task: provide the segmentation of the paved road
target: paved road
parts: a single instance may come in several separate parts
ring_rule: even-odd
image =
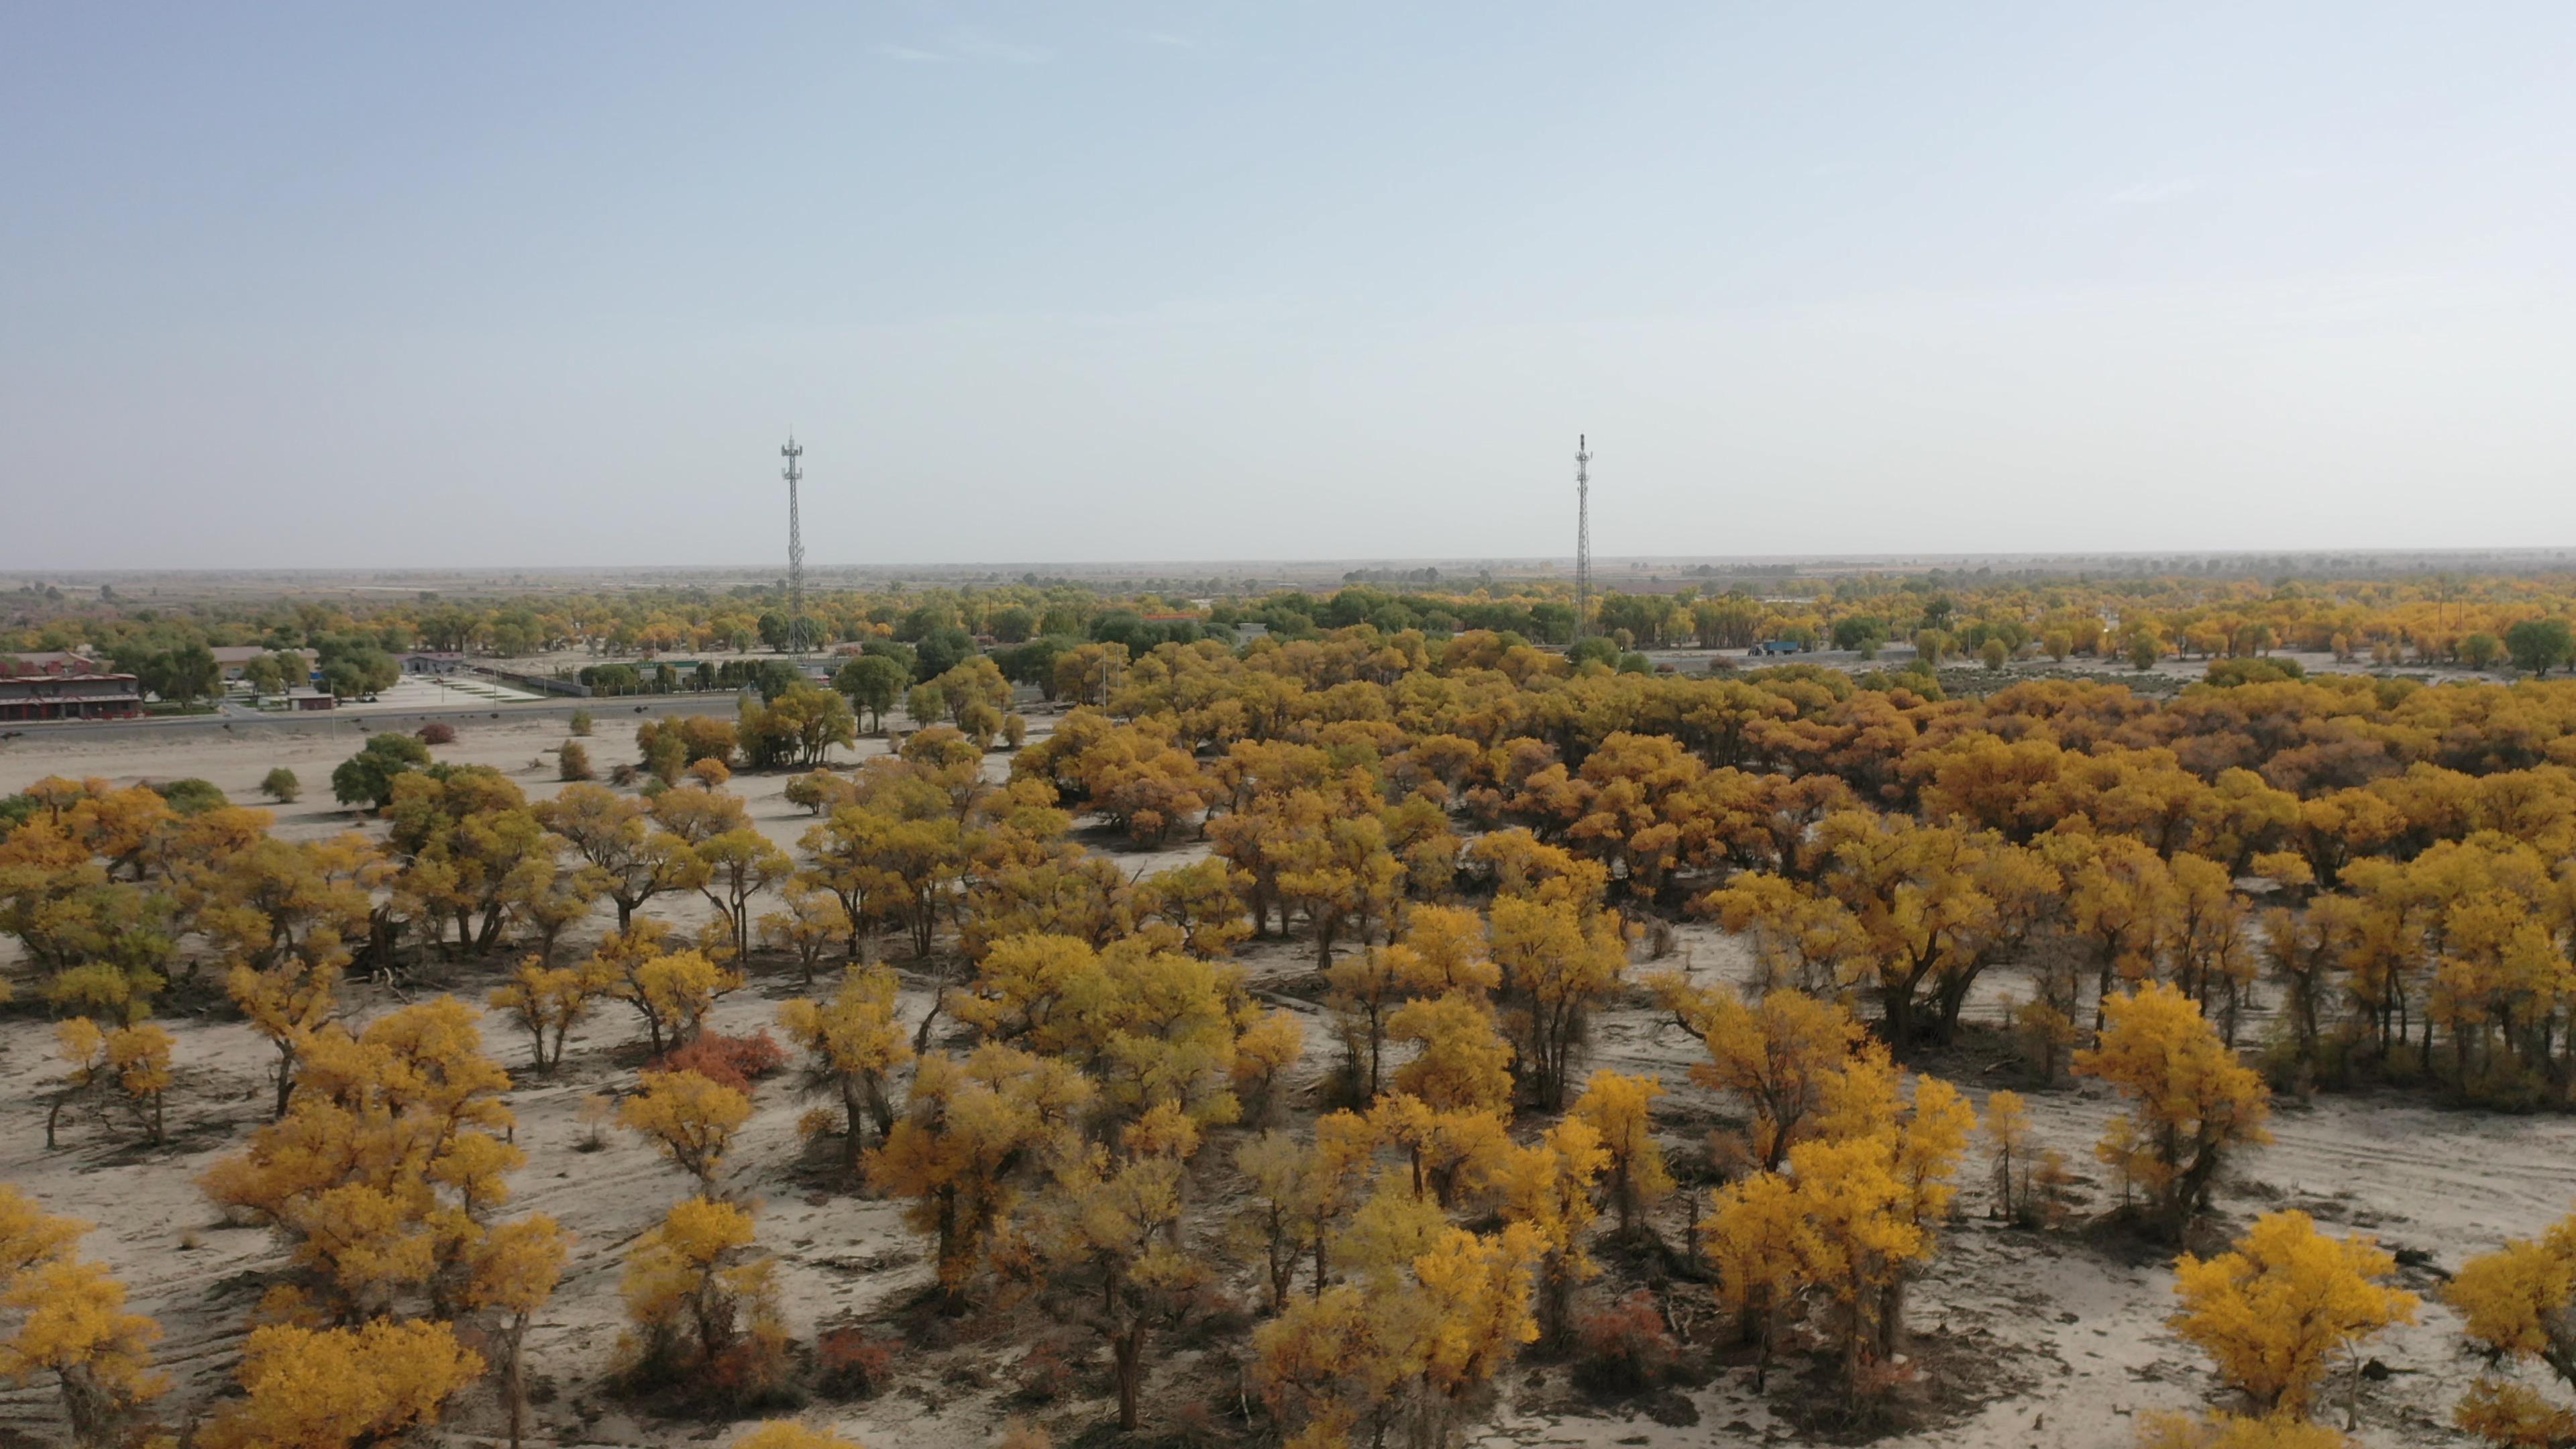
[[[584,699],[567,698],[388,711],[330,711],[270,714],[221,713],[109,721],[26,722],[8,725],[5,731],[23,731],[23,739],[146,737],[171,733],[229,731],[236,734],[361,736],[379,732],[406,732],[436,719],[565,718],[587,708],[604,727],[613,718],[678,714],[732,715],[737,697],[729,691],[674,695]]]

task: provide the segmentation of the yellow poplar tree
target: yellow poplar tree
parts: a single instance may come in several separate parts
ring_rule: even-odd
[[[336,1009],[335,991],[348,956],[336,950],[319,958],[295,953],[264,969],[237,964],[226,978],[227,993],[256,1030],[270,1041],[278,1056],[272,1070],[275,1089],[273,1116],[285,1117],[303,1050]]]
[[[159,1145],[164,1139],[164,1098],[174,1079],[172,1069],[174,1037],[158,1026],[146,1022],[109,1033],[105,1045],[108,1066],[115,1074],[115,1087],[152,1144]]]
[[[1058,1274],[1079,1276],[1074,1302],[1091,1308],[1112,1349],[1121,1430],[1133,1432],[1139,1423],[1146,1352],[1151,1329],[1185,1315],[1208,1276],[1206,1266],[1178,1245],[1186,1162],[1199,1144],[1199,1128],[1177,1105],[1164,1102],[1124,1129],[1118,1157],[1098,1144],[1060,1161],[1038,1231]]]
[[[530,1038],[532,1066],[541,1073],[559,1070],[568,1032],[587,1015],[609,982],[595,970],[547,967],[538,955],[522,959],[509,980],[490,994],[487,1004],[507,1015]]]
[[[1627,961],[1627,943],[1612,912],[1587,910],[1570,902],[1503,896],[1492,907],[1489,934],[1491,954],[1503,974],[1506,1026],[1524,1035],[1519,1063],[1540,1108],[1561,1109],[1568,1080],[1592,1005],[1616,988]]]
[[[1909,1263],[1929,1252],[1929,1236],[1907,1213],[1907,1191],[1897,1172],[1890,1137],[1875,1135],[1853,1139],[1809,1141],[1791,1150],[1789,1167],[1806,1220],[1810,1255],[1804,1273],[1830,1301],[1831,1333],[1840,1348],[1846,1392],[1858,1394],[1871,1352],[1888,1335],[1878,1316]]]
[[[1340,1027],[1360,1099],[1373,1099],[1380,1091],[1384,1046],[1389,1020],[1404,1000],[1412,953],[1407,945],[1368,948],[1340,959],[1324,972],[1329,991],[1326,1001]]]
[[[642,1072],[640,1091],[620,1104],[619,1124],[651,1141],[668,1159],[697,1178],[703,1191],[712,1192],[723,1170],[723,1161],[734,1135],[752,1113],[748,1096],[693,1071]]]
[[[1726,1185],[1715,1193],[1710,1216],[1700,1225],[1706,1252],[1716,1276],[1719,1308],[1734,1318],[1739,1340],[1756,1348],[1756,1387],[1765,1388],[1770,1360],[1783,1323],[1808,1284],[1805,1265],[1818,1257],[1795,1185],[1779,1172],[1761,1172]]]
[[[630,949],[611,952],[617,937],[603,944],[593,970],[605,969],[608,978],[607,993],[633,1007],[646,1027],[651,1051],[657,1056],[694,1039],[718,998],[744,984],[742,976],[695,950],[666,953],[658,950],[658,942],[643,947],[644,955]]]
[[[1079,1132],[1081,1115],[1094,1103],[1098,1089],[1068,1063],[990,1043],[962,1062],[942,1054],[923,1058],[916,1072],[906,1112],[882,1145],[866,1153],[867,1180],[880,1192],[912,1200],[906,1221],[935,1238],[939,1278],[952,1309],[961,1309],[996,1237],[1038,1171]]]
[[[1259,1015],[1246,1024],[1236,1042],[1232,1078],[1247,1124],[1256,1125],[1271,1118],[1276,1109],[1280,1085],[1286,1073],[1302,1058],[1305,1040],[1304,1026],[1299,1014],[1282,1006]]]
[[[2137,1441],[2139,1449],[2350,1449],[2351,1442],[2345,1435],[2313,1423],[2281,1418],[2252,1418],[2220,1414],[2196,1420],[2180,1415],[2159,1413],[2143,1417]]]
[[[2394,1259],[2365,1236],[2336,1240],[2320,1234],[2305,1212],[2283,1211],[2262,1215],[2228,1251],[2206,1261],[2187,1253],[2177,1260],[2175,1290],[2184,1305],[2170,1322],[2177,1333],[2209,1354],[2220,1374],[2262,1414],[2305,1420],[2320,1382],[2340,1363],[2359,1371],[2358,1347],[2390,1324],[2413,1322],[2418,1299],[2378,1281],[2394,1270]]]
[[[126,1311],[124,1288],[102,1264],[62,1256],[12,1275],[0,1292],[0,1307],[18,1318],[16,1330],[0,1341],[0,1380],[50,1375],[57,1383],[77,1443],[86,1449],[125,1442],[123,1431],[137,1410],[167,1391],[167,1378],[153,1371],[150,1347],[162,1334],[152,1319]],[[79,1223],[62,1224],[76,1235]]]
[[[375,1320],[355,1328],[311,1329],[288,1325],[266,1325],[251,1332],[239,1378],[247,1396],[219,1411],[198,1436],[202,1449],[345,1449],[388,1441],[411,1429],[436,1424],[445,1401],[482,1375],[482,1358],[458,1342],[453,1328],[444,1322]]]
[[[2467,1261],[2444,1291],[2445,1302],[2461,1317],[2467,1340],[2497,1361],[2515,1366],[2536,1363],[2546,1367],[2563,1389],[2576,1387],[2576,1216],[2559,1221],[2537,1240],[2512,1240],[2502,1249]],[[2475,1383],[2455,1412],[2458,1425],[2499,1445],[2559,1444],[2576,1438],[2576,1412],[2523,1384],[2490,1371]]]
[[[2026,1102],[2020,1094],[1999,1089],[1988,1096],[1985,1128],[1989,1146],[1988,1156],[1990,1195],[1989,1217],[2027,1226],[2034,1214],[2032,1133]]]
[[[806,1052],[808,1085],[835,1093],[842,1107],[841,1131],[845,1166],[857,1169],[863,1146],[863,1122],[874,1121],[881,1142],[893,1129],[895,1113],[886,1089],[890,1075],[913,1058],[914,1052],[895,1018],[898,982],[890,968],[853,965],[845,973],[839,991],[827,1003],[802,998],[782,1004],[779,1015],[782,1028]]]
[[[2130,994],[2113,996],[2103,1005],[2106,1024],[2098,1046],[2075,1055],[2076,1073],[2104,1079],[2132,1103],[2131,1111],[2116,1118],[2096,1154],[2147,1194],[2156,1224],[2176,1232],[2203,1208],[2224,1156],[2237,1147],[2268,1142],[2269,1094],[2259,1075],[2241,1064],[2202,1015],[2198,1004],[2167,983],[2149,982]]]
[[[1395,1090],[1421,1098],[1435,1110],[1506,1112],[1511,1102],[1513,1048],[1498,1031],[1491,1009],[1475,997],[1454,993],[1408,1002],[1389,1019],[1386,1033],[1392,1040],[1414,1044],[1415,1054],[1393,1073]]]
[[[1527,1227],[1534,1252],[1536,1320],[1541,1338],[1560,1341],[1566,1332],[1575,1286],[1600,1272],[1584,1249],[1582,1240],[1597,1216],[1592,1195],[1609,1157],[1594,1126],[1579,1116],[1562,1119],[1537,1144],[1508,1149],[1495,1174],[1505,1221]]]
[[[1659,1080],[1603,1070],[1593,1074],[1571,1111],[1594,1129],[1607,1156],[1607,1187],[1623,1238],[1632,1230],[1636,1220],[1674,1187],[1661,1148],[1652,1135],[1651,1104],[1665,1092]]]
[[[311,1039],[303,1079],[287,1117],[260,1129],[242,1152],[216,1162],[200,1180],[212,1200],[271,1225],[286,1239],[308,1287],[325,1293],[343,1318],[391,1313],[411,1294],[425,1294],[431,1310],[445,1312],[495,1212],[510,1196],[506,1178],[525,1158],[505,1137],[516,1121],[501,1099],[510,1086],[507,1074],[482,1051],[475,1010],[449,996],[389,1013],[354,1037],[335,1025]]]
[[[1317,1150],[1286,1131],[1272,1129],[1243,1142],[1236,1148],[1234,1163],[1251,1188],[1250,1201],[1238,1221],[1262,1258],[1268,1313],[1277,1314],[1285,1309],[1302,1247],[1314,1230]]]
[[[1692,1079],[1704,1087],[1736,1095],[1755,1113],[1750,1157],[1763,1170],[1778,1170],[1792,1146],[1811,1130],[1811,1117],[1822,1108],[1827,1083],[1849,1062],[1863,1030],[1844,1007],[1790,990],[1772,990],[1749,1006],[1727,990],[1709,994],[1695,1003],[1690,1015],[1706,1046],[1711,1060],[1693,1065]]]
[[[855,1441],[791,1421],[776,1421],[761,1426],[733,1442],[730,1449],[864,1449]]]
[[[643,1235],[629,1254],[620,1288],[633,1329],[624,1344],[632,1370],[642,1382],[657,1382],[726,1365],[734,1371],[724,1377],[737,1392],[758,1392],[782,1369],[786,1336],[777,1305],[774,1259],[755,1250],[756,1232],[751,1213],[732,1205],[694,1196],[673,1206],[663,1222]]]
[[[105,1037],[94,1021],[85,1016],[76,1016],[56,1024],[56,1054],[64,1065],[64,1073],[48,1107],[45,1124],[46,1148],[50,1151],[58,1146],[58,1123],[63,1111],[95,1090],[105,1077]]]
[[[1531,1309],[1531,1265],[1538,1252],[1535,1232],[1522,1223],[1491,1236],[1440,1225],[1419,1236],[1409,1259],[1298,1304],[1255,1331],[1254,1387],[1294,1431],[1288,1442],[1303,1449],[1326,1449],[1364,1438],[1378,1443],[1400,1428],[1418,1445],[1446,1443],[1462,1403],[1538,1335]],[[1401,1191],[1386,1196],[1391,1203],[1417,1201]]]
[[[571,1239],[550,1216],[539,1214],[500,1225],[480,1244],[459,1307],[468,1312],[487,1312],[497,1319],[490,1339],[501,1357],[502,1394],[508,1414],[511,1449],[518,1449],[525,1432],[524,1338],[534,1313],[552,1298],[568,1259]]]
[[[50,1216],[16,1186],[0,1181],[0,1285],[5,1285],[35,1266],[64,1257],[90,1225],[77,1220]]]

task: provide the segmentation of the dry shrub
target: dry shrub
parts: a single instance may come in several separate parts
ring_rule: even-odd
[[[452,744],[458,736],[453,724],[443,722],[429,722],[420,727],[416,734],[423,743],[434,746]]]
[[[1034,1404],[1050,1404],[1078,1394],[1084,1354],[1080,1346],[1071,1344],[1063,1334],[1051,1334],[1034,1343],[1012,1371],[1016,1398]]]
[[[1187,1449],[1214,1449],[1237,1442],[1237,1438],[1216,1407],[1204,1400],[1192,1399],[1177,1405],[1171,1412],[1171,1442]]]
[[[689,1404],[738,1412],[761,1408],[789,1406],[794,1400],[787,1391],[791,1359],[784,1335],[753,1333],[714,1353],[691,1374],[676,1377],[670,1385]]]
[[[866,1398],[883,1391],[890,1384],[896,1344],[893,1340],[874,1338],[854,1326],[827,1331],[816,1344],[817,1386],[821,1392],[839,1398]]]
[[[765,1028],[750,1036],[735,1036],[709,1031],[649,1062],[647,1070],[661,1072],[691,1071],[735,1091],[749,1093],[753,1082],[781,1070],[787,1059],[785,1051]]]
[[[1577,1315],[1578,1354],[1573,1373],[1577,1383],[1594,1393],[1639,1393],[1663,1385],[1675,1367],[1677,1351],[1652,1294],[1640,1288],[1609,1308]]]

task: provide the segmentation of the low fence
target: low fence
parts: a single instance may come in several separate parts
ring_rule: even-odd
[[[590,687],[571,679],[478,666],[471,672],[517,687],[537,692],[578,697],[590,697],[593,693]]]

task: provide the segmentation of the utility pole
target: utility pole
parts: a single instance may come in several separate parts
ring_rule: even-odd
[[[1578,497],[1578,538],[1575,570],[1576,618],[1573,638],[1579,642],[1588,632],[1592,585],[1588,522],[1588,464],[1591,458],[1587,436],[1579,434],[1576,454]]]
[[[801,538],[798,485],[801,481],[801,456],[804,450],[795,441],[791,430],[791,437],[779,452],[788,460],[783,474],[789,488],[789,562],[787,615],[790,649],[800,669],[807,655],[803,607],[803,570],[804,550]]]

